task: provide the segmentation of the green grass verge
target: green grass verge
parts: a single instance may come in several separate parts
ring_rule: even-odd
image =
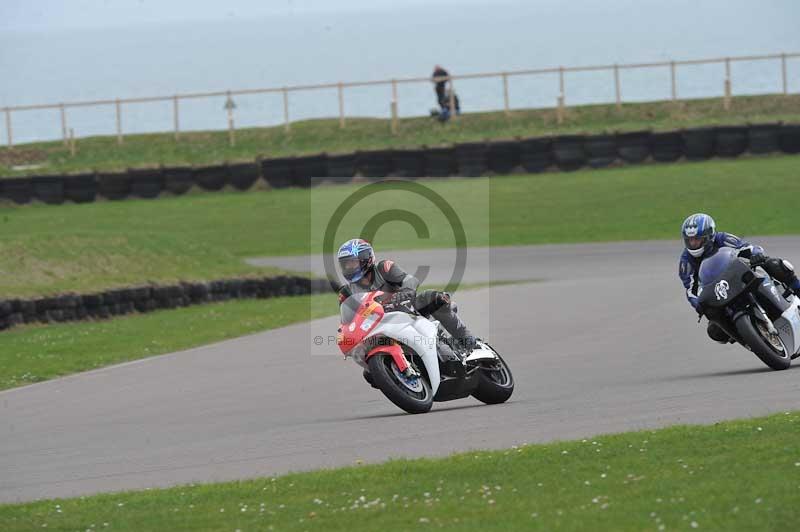
[[[325,220],[358,185],[345,185],[263,192],[211,194],[186,197],[56,206],[11,207],[0,209],[0,296],[27,296],[66,291],[83,292],[151,281],[204,280],[234,275],[264,274],[264,270],[244,264],[244,257],[301,254],[319,250]],[[428,180],[422,183],[448,200],[464,223],[470,245],[506,245],[676,238],[680,222],[692,211],[712,212],[721,228],[744,234],[797,234],[796,206],[786,199],[800,196],[798,157],[779,156],[676,164],[634,166],[603,170],[473,179]],[[448,247],[454,245],[450,224],[432,203],[417,198],[410,202],[406,193],[390,193],[353,211],[344,219],[336,238],[343,240],[360,233],[366,220],[390,205],[417,212],[430,228],[430,238],[420,239],[406,223],[392,222],[380,229],[373,240],[380,253],[390,249]]]
[[[724,111],[721,98],[675,102],[627,103],[618,111],[614,105],[593,105],[568,108],[564,125],[557,124],[555,110],[517,110],[508,118],[501,112],[464,114],[459,120],[442,125],[427,117],[400,119],[398,135],[391,135],[389,120],[350,118],[345,129],[339,129],[338,119],[309,120],[292,124],[291,132],[287,134],[282,126],[237,130],[236,147],[229,147],[227,131],[183,133],[180,142],[175,141],[172,133],[126,136],[123,146],[117,145],[116,136],[93,137],[78,140],[76,157],[71,157],[67,148],[60,142],[37,143],[18,146],[12,151],[0,147],[0,176],[12,175],[96,170],[117,170],[129,167],[182,164],[202,165],[238,160],[252,160],[257,156],[271,157],[322,152],[342,152],[389,147],[408,147],[521,136],[536,136],[566,133],[648,129],[664,130],[705,125],[738,124],[749,122],[800,121],[800,95],[736,96],[729,111]],[[40,169],[13,171],[11,166],[28,163],[42,164]]]
[[[119,363],[182,350],[336,314],[338,310],[337,300],[334,294],[231,301],[141,314],[133,314],[104,321],[22,326],[0,333],[0,390],[51,379],[57,377]],[[459,290],[480,288],[490,283],[463,284]],[[490,284],[496,286],[517,282],[501,281]]]
[[[504,451],[462,453],[443,459],[394,460],[381,465],[359,466],[246,481],[104,495],[64,500],[0,506],[0,525],[5,531],[40,530],[229,530],[365,531],[426,530],[484,531],[535,530],[660,530],[783,531],[796,529],[800,514],[800,413],[787,413],[758,419],[601,436],[585,440],[541,445],[524,445]]]
[[[233,301],[124,316],[104,321],[67,323],[48,325],[29,325],[0,333],[0,390],[109,365],[191,348],[329,315],[336,314],[337,301],[334,294],[317,295]]]

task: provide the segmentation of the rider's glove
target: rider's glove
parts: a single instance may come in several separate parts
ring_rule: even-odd
[[[753,267],[763,266],[769,259],[769,257],[762,253],[756,255],[752,255],[750,259],[750,265]]]
[[[392,293],[385,294],[382,298],[381,304],[386,312],[402,311],[403,312],[415,312],[415,305],[416,293],[414,289],[405,288]]]
[[[408,288],[403,288],[392,294],[391,298],[391,302],[398,304],[405,304],[407,303],[413,306],[416,298],[416,291],[412,289]]]

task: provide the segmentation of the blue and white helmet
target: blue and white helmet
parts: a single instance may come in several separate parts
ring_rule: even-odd
[[[363,239],[358,238],[349,240],[340,246],[337,254],[337,258],[344,277],[348,282],[355,282],[360,280],[372,270],[375,262],[375,255],[372,247],[370,243]]]
[[[682,224],[681,232],[686,249],[692,256],[697,258],[701,257],[706,253],[712,250],[716,233],[715,223],[712,217],[703,213],[697,213],[688,217]]]

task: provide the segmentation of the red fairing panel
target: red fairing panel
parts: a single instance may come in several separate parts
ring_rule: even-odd
[[[337,342],[343,354],[348,354],[353,348],[361,343],[370,333],[374,329],[384,316],[384,308],[374,299],[384,293],[381,291],[376,291],[369,294],[361,303],[352,321],[348,323],[342,323],[340,326],[340,331],[337,337]]]
[[[399,344],[392,344],[390,345],[385,345],[377,346],[370,350],[366,357],[367,361],[372,356],[380,352],[387,353],[391,355],[398,369],[402,372],[408,368],[408,363]]]

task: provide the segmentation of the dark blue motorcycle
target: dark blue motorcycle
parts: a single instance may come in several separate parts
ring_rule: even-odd
[[[713,255],[702,262],[699,273],[700,287],[698,291],[700,313],[717,325],[733,339],[754,353],[770,368],[780,370],[788,368],[792,360],[800,355],[800,300],[790,292],[786,286],[771,277],[760,267],[752,268],[748,261],[739,257],[737,249],[721,248]]]

